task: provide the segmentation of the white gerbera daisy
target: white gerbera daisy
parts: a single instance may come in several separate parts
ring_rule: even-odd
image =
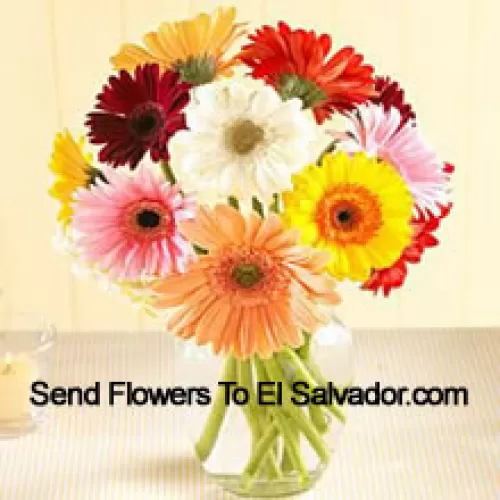
[[[250,78],[223,80],[192,89],[191,103],[185,109],[188,129],[180,131],[173,137],[169,145],[172,168],[185,190],[196,191],[199,201],[211,203],[233,196],[246,203],[254,196],[265,203],[272,200],[272,195],[292,188],[291,175],[315,158],[310,144],[314,137],[315,125],[308,112],[302,110],[302,103],[298,98],[283,102],[273,88]]]

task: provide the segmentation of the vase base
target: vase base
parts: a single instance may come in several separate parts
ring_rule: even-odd
[[[309,479],[305,482],[301,481],[296,473],[290,474],[277,479],[257,479],[251,483],[249,487],[245,488],[242,480],[242,476],[237,474],[209,474],[210,479],[225,490],[240,497],[263,498],[274,498],[294,496],[305,492],[311,489],[321,477],[324,471],[325,466],[320,466],[315,470],[309,472]]]

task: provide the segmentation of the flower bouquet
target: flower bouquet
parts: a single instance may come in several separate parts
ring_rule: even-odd
[[[61,204],[58,218],[67,247],[78,262],[166,321],[167,330],[182,339],[194,339],[198,345],[208,345],[225,360],[222,381],[195,449],[201,461],[208,461],[228,415],[222,385],[236,383],[249,397],[237,410],[246,420],[251,446],[231,488],[242,494],[278,495],[311,487],[315,470],[328,464],[330,451],[324,438],[333,422],[345,420],[344,411],[332,404],[296,406],[291,401],[295,383],[305,383],[311,392],[330,383],[316,363],[310,347],[316,332],[331,321],[332,307],[339,303],[334,280],[354,280],[362,289],[387,294],[404,283],[408,264],[419,262],[425,249],[438,243],[433,233],[450,210],[448,187],[453,166],[442,162],[423,138],[413,110],[398,83],[378,75],[351,46],[332,51],[331,36],[289,27],[285,22],[260,28],[247,36],[246,24],[236,22],[234,8],[219,8],[213,15],[201,14],[190,20],[164,24],[144,37],[144,45],[124,44],[111,59],[115,71],[104,85],[86,119],[87,141],[99,149],[96,162],[84,143],[65,131],[56,137],[50,167],[56,178],[51,193]],[[282,405],[259,406],[257,392],[262,384],[280,382]],[[314,458],[314,465],[305,460],[305,446]]]

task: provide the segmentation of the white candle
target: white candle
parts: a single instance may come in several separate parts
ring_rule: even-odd
[[[30,400],[32,383],[37,379],[37,370],[34,361],[25,355],[14,356],[7,354],[2,360],[0,357],[0,423],[19,420],[25,418],[29,418],[31,411],[31,405]]]

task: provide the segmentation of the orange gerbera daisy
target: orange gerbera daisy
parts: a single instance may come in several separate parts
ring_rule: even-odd
[[[162,70],[173,69],[181,73],[183,80],[193,84],[203,84],[211,81],[217,76],[231,76],[232,68],[239,61],[235,56],[226,60],[222,59],[234,42],[245,33],[244,23],[235,23],[236,9],[232,8],[220,8],[212,15],[202,13],[191,19],[170,23],[165,22],[161,24],[157,31],[146,34],[143,39],[146,48],[133,44],[127,43],[122,45],[118,53],[110,59],[116,69],[122,69],[133,72],[137,66],[147,63],[157,63]]]
[[[298,347],[303,343],[303,332],[313,332],[330,318],[318,307],[320,303],[337,304],[340,300],[334,289],[334,281],[323,272],[329,254],[297,246],[298,236],[296,232],[285,227],[280,217],[274,214],[264,220],[255,214],[245,217],[228,205],[218,205],[212,210],[201,206],[195,220],[183,222],[181,230],[185,237],[206,249],[208,253],[190,265],[186,273],[167,276],[153,288],[157,294],[153,305],[160,309],[178,307],[177,311],[170,319],[167,326],[173,333],[185,339],[194,337],[199,345],[211,343],[216,353],[223,352],[244,360],[256,354],[265,359],[285,346]]]

